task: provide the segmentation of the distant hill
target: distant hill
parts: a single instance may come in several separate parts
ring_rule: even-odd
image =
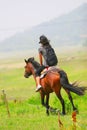
[[[39,38],[40,35],[44,34],[51,40],[51,44],[56,47],[60,46],[64,46],[69,45],[69,46],[74,45],[80,45],[84,44],[85,45],[87,41],[87,3],[85,3],[71,12],[65,15],[63,15],[48,22],[46,22],[34,27],[30,30],[26,30],[22,33],[19,33],[10,38],[9,38],[4,41],[0,43],[0,52],[8,52],[23,51],[30,50],[38,48],[38,44]]]

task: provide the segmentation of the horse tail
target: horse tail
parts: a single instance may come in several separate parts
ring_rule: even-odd
[[[84,95],[85,94],[85,90],[87,90],[87,87],[79,87],[77,82],[75,82],[71,84],[70,84],[66,73],[62,70],[59,72],[60,76],[60,82],[63,88],[66,89],[67,89],[72,92],[77,94],[78,95]]]

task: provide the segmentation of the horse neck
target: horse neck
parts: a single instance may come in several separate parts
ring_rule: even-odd
[[[35,80],[36,79],[35,70],[35,69],[32,63],[29,63],[29,67],[31,70],[33,76]]]

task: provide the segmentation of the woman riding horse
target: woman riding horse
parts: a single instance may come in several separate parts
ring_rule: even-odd
[[[41,90],[42,85],[41,87],[40,80],[40,75],[42,70],[49,67],[49,66],[53,66],[57,65],[58,59],[57,61],[57,57],[54,50],[50,44],[49,41],[46,36],[42,35],[41,37],[40,35],[40,41],[39,42],[41,45],[39,49],[38,48],[39,56],[40,63],[41,67],[40,65],[36,72],[36,84],[37,88],[36,86],[36,93],[40,88]],[[43,59],[44,57],[44,61],[43,63]]]

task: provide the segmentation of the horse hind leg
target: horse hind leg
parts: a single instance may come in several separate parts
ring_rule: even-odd
[[[69,90],[65,89],[64,89],[68,95],[68,97],[72,105],[73,109],[73,110],[77,110],[77,109],[74,104],[73,101],[73,99]]]
[[[65,115],[65,105],[64,100],[61,95],[58,95],[58,97],[62,105],[62,114]]]
[[[60,92],[56,91],[55,92],[62,105],[62,114],[65,115],[65,104],[64,100],[61,95]]]

